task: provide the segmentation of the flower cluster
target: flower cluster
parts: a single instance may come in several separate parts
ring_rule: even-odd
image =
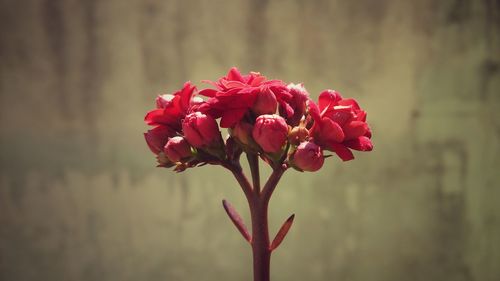
[[[155,127],[144,134],[147,143],[152,152],[157,155],[159,166],[166,167],[175,167],[176,171],[203,164],[217,164],[221,165],[237,160],[242,152],[255,153],[272,166],[283,165],[302,171],[318,171],[323,165],[326,151],[335,152],[344,162],[354,158],[351,150],[372,151],[371,131],[366,121],[366,114],[354,99],[345,99],[337,91],[325,90],[319,96],[318,103],[314,102],[302,84],[288,84],[280,80],[270,80],[255,71],[243,76],[236,68],[232,68],[227,75],[215,81],[205,81],[213,86],[199,91],[188,81],[181,90],[169,95],[161,95],[156,98],[156,108],[147,113],[145,122]],[[219,128],[228,128],[229,135],[224,141]]]

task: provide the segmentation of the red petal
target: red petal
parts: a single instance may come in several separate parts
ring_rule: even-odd
[[[257,86],[259,85],[266,80],[266,77],[261,75],[257,75],[255,76],[254,76],[250,83],[251,86]]]
[[[222,80],[221,83],[224,87],[228,89],[235,88],[242,88],[246,86],[245,84],[239,81],[232,81]]]
[[[234,89],[218,95],[215,99],[218,101],[214,104],[214,108],[215,107],[222,110],[236,109],[251,108],[254,104],[257,96],[257,92],[253,92],[242,94],[244,93],[238,93],[239,89]]]
[[[352,121],[344,126],[343,129],[345,134],[345,138],[346,140],[350,140],[355,139],[361,136],[365,135],[368,130],[368,127],[366,123],[361,121]]]
[[[146,115],[144,121],[149,125],[160,125],[164,123],[165,119],[164,113],[164,109],[154,109],[156,110],[149,111]]]
[[[206,88],[208,89],[204,89],[200,91],[199,90],[199,94],[207,97],[215,97],[218,91],[214,89]]]
[[[361,109],[360,108],[356,100],[354,99],[343,99],[338,102],[338,105],[347,106],[352,106],[353,109],[357,110]]]
[[[347,108],[335,109],[332,108],[327,110],[320,116],[325,117],[327,117],[332,120],[339,124],[340,126],[344,126],[347,123],[352,120],[353,116],[353,115],[350,108]]]
[[[215,119],[220,118],[222,115],[223,111],[222,111],[218,109],[214,108],[213,104],[211,104],[210,100],[213,100],[211,99],[207,102],[202,104],[198,107],[198,111],[211,116]]]
[[[243,82],[244,80],[240,72],[236,67],[232,67],[228,73],[227,76],[227,80],[238,81]]]
[[[324,90],[320,95],[318,101],[320,111],[324,111],[324,108],[331,107],[332,107],[338,103],[342,98],[340,94],[340,93],[337,92],[333,90]]]
[[[189,81],[185,83],[183,88],[180,93],[180,103],[181,107],[184,112],[187,112],[191,104],[191,101],[196,88],[194,85],[192,85],[190,81]]]
[[[309,99],[307,102],[308,112],[312,117],[315,122],[320,123],[321,121],[319,109],[315,102],[313,100]]]
[[[356,118],[354,118],[358,121],[366,122],[366,118],[367,114],[366,112],[362,110],[357,110],[355,114],[356,114]]]
[[[224,128],[228,128],[232,127],[241,120],[244,115],[246,111],[246,109],[236,109],[234,110],[230,110],[225,112],[224,111],[220,122],[220,126]]]
[[[373,149],[373,145],[370,139],[364,136],[362,136],[356,139],[344,142],[345,145],[350,148],[355,150],[362,151],[370,151]]]
[[[289,118],[293,116],[294,112],[293,108],[286,102],[282,100],[280,100],[279,103],[280,107],[279,108],[280,114],[286,118]]]
[[[341,127],[335,122],[330,119],[324,117],[321,121],[320,137],[321,141],[326,142],[331,142],[331,141],[340,143],[344,141],[345,135]]]
[[[343,144],[335,143],[331,142],[333,143],[328,143],[326,149],[334,152],[344,161],[348,161],[354,159],[354,156],[352,152],[345,146]]]
[[[368,127],[367,131],[364,136],[370,138],[372,137],[372,133],[370,128]]]
[[[218,99],[230,97],[233,97],[244,92],[244,90],[239,88],[232,88],[223,91],[219,91],[216,97]]]

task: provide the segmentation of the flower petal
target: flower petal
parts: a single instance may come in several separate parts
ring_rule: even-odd
[[[166,125],[170,119],[166,116],[164,114],[164,109],[154,109],[156,110],[152,110],[147,113],[144,119],[147,124],[153,126],[165,124]]]
[[[355,150],[362,151],[370,151],[373,149],[373,145],[370,139],[364,136],[362,136],[356,139],[344,142],[345,145],[350,148]]]
[[[215,97],[218,91],[214,89],[208,88],[206,89],[202,89],[204,90],[199,91],[199,94],[207,97]]]
[[[324,90],[320,95],[318,101],[318,103],[320,111],[323,111],[323,109],[328,107],[332,107],[338,103],[342,98],[340,94],[340,93],[337,92],[333,90]]]
[[[307,102],[308,112],[316,123],[320,123],[321,121],[320,113],[319,109],[317,105],[313,100],[309,99]]]
[[[341,126],[343,126],[347,123],[353,119],[353,114],[350,107],[337,107],[333,108],[330,108],[326,110],[321,115],[322,117],[326,117],[334,121],[340,125]]]
[[[366,115],[367,117],[366,111],[360,110],[356,112],[356,120],[359,121],[366,122]]]
[[[279,109],[280,115],[284,116],[285,118],[289,118],[293,116],[294,112],[293,108],[287,103],[285,101],[281,100],[279,100]]]
[[[249,80],[250,86],[254,87],[258,86],[263,83],[266,79],[266,77],[261,75],[255,75],[251,77],[251,80]]]
[[[232,67],[228,73],[227,76],[227,80],[237,81],[244,82],[244,80],[240,72],[236,67]]]
[[[364,135],[365,135],[368,130],[368,126],[365,122],[359,121],[353,121],[349,123],[345,125],[344,124],[343,130],[345,134],[345,139],[348,140],[352,140]]]
[[[323,118],[321,124],[321,128],[319,133],[320,135],[320,140],[323,142],[335,142],[340,143],[344,141],[345,135],[341,127],[335,122],[330,119],[326,118]]]
[[[338,105],[347,106],[352,106],[353,109],[357,110],[361,109],[360,108],[356,100],[352,99],[343,99],[338,102]]]
[[[186,113],[190,107],[192,98],[196,88],[194,85],[192,85],[190,81],[189,81],[184,84],[184,85],[183,89],[179,92],[180,98],[180,105],[184,113],[185,112]]]
[[[370,127],[368,127],[367,131],[364,136],[371,139],[372,135],[372,133]]]
[[[224,128],[228,128],[232,127],[238,123],[242,118],[246,112],[246,109],[233,109],[235,110],[224,111],[220,122],[220,126]]]
[[[332,143],[328,143],[326,149],[334,152],[344,161],[348,161],[354,159],[354,156],[352,152],[347,147],[342,144],[331,142]]]
[[[245,87],[245,84],[239,81],[225,80],[221,80],[221,84],[227,89],[237,88],[241,88]]]

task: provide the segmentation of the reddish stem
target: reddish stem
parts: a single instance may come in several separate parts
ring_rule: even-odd
[[[246,153],[249,165],[251,171],[253,187],[254,194],[258,196],[260,192],[260,175],[259,168],[258,155],[254,153]]]
[[[242,188],[248,201],[250,210],[252,225],[252,236],[251,241],[253,256],[253,263],[254,281],[270,281],[270,265],[271,251],[268,224],[268,207],[271,196],[286,168],[285,166],[273,167],[273,171],[263,188],[260,191],[260,181],[258,155],[247,153],[247,157],[252,175],[252,185],[245,176],[239,163],[225,163],[224,166],[230,170],[233,174]]]
[[[261,192],[260,189],[260,181],[258,157],[256,154],[247,154],[253,181],[253,192],[249,202],[252,224],[252,243],[253,261],[254,281],[270,281],[270,262],[271,254],[268,223],[268,207],[271,195],[278,183],[284,171],[283,167],[274,168],[273,172]]]
[[[270,262],[271,254],[269,237],[267,212],[268,210],[268,202],[262,200],[258,197],[254,197],[250,203],[252,226],[252,241],[253,263],[254,281],[270,281]]]

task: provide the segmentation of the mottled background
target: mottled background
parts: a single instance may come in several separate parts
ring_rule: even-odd
[[[0,0],[0,169],[0,279],[7,281],[42,280],[58,281],[187,280],[251,280],[250,249],[231,224],[221,208],[221,198],[227,198],[248,218],[244,197],[230,174],[217,167],[206,167],[179,174],[155,167],[154,158],[143,141],[143,117],[157,94],[177,90],[185,80],[215,79],[234,65],[245,71],[256,70],[270,77],[303,83],[315,97],[321,89],[331,87],[359,100],[368,113],[374,133],[375,150],[371,153],[358,153],[355,161],[343,163],[333,157],[318,174],[287,172],[271,203],[271,227],[273,234],[288,214],[296,213],[296,224],[280,249],[273,256],[272,280],[337,280],[410,281],[414,280],[497,281],[500,275],[500,8],[499,0],[344,1],[160,0]]]

